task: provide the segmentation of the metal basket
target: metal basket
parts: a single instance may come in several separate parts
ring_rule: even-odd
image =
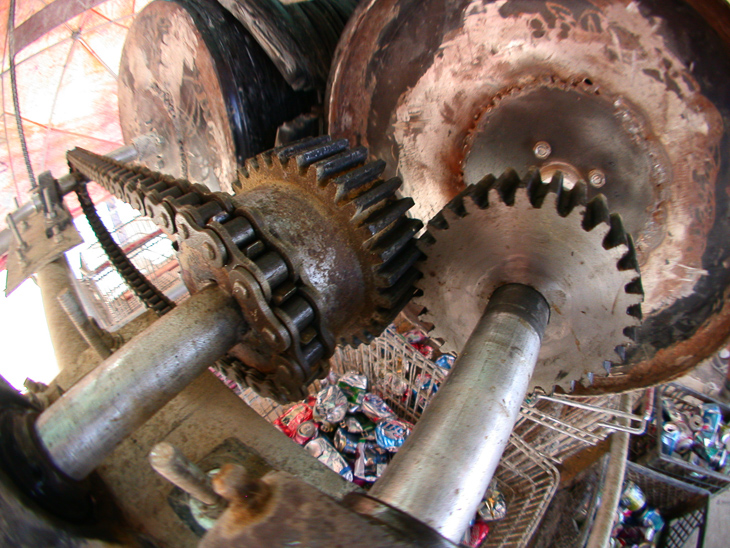
[[[725,421],[730,420],[730,407],[706,395],[683,386],[672,383],[655,390],[655,430],[650,437],[650,446],[646,454],[637,456],[641,463],[664,474],[698,486],[714,493],[730,485],[730,476],[694,465],[674,456],[663,454],[661,446],[661,439],[664,428],[663,408],[666,401],[670,401],[682,412],[694,412],[702,403],[716,403],[722,411]]]
[[[100,244],[96,242],[80,253],[82,265],[80,285],[86,305],[93,309],[87,311],[105,330],[115,331],[146,310],[141,301],[130,289],[119,273],[110,263]],[[171,242],[149,218],[139,217],[116,228],[111,234],[135,266],[156,286],[175,300],[180,300],[186,293],[185,289],[179,274],[179,265]]]

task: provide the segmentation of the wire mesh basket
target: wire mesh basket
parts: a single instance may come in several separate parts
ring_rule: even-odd
[[[717,404],[721,410],[725,424],[730,422],[730,407],[706,395],[681,385],[670,383],[656,390],[655,397],[655,427],[647,438],[649,445],[645,453],[635,447],[633,449],[633,458],[651,468],[670,476],[706,489],[711,492],[716,492],[730,486],[730,475],[699,466],[686,461],[677,454],[667,455],[662,450],[662,435],[666,425],[663,414],[664,405],[672,404],[681,412],[689,416],[699,412],[699,406],[706,403]]]
[[[140,299],[134,294],[121,276],[109,261],[99,242],[95,242],[79,254],[82,262],[80,286],[86,298],[85,302],[93,308],[88,311],[106,331],[115,331],[143,312],[145,308]],[[159,289],[178,301],[186,293],[179,272],[179,265],[171,242],[149,218],[138,217],[116,228],[111,234],[134,265]]]

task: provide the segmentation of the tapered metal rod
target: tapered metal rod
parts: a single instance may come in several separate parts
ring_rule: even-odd
[[[72,478],[82,479],[95,469],[120,442],[148,419],[233,346],[247,327],[234,300],[217,287],[211,287],[193,296],[164,316],[112,355],[70,389],[67,393],[39,416],[36,427],[39,438],[57,467]]]
[[[167,442],[160,442],[153,447],[149,455],[149,461],[155,471],[170,482],[201,502],[208,505],[224,504],[223,500],[213,489],[210,478],[197,466],[186,458],[179,449]]]
[[[412,434],[368,494],[418,519],[452,541],[458,543],[475,512],[496,469],[515,423],[539,354],[542,336],[549,317],[549,305],[539,292],[525,285],[509,284],[500,288],[493,294],[483,315],[448,377],[420,419]]]

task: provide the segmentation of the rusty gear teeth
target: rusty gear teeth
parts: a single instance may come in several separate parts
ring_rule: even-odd
[[[478,320],[487,296],[499,285],[513,281],[534,286],[550,299],[558,299],[548,286],[563,276],[566,266],[545,264],[555,260],[569,262],[578,270],[584,263],[573,259],[571,246],[576,246],[575,255],[583,253],[605,263],[605,279],[613,284],[604,287],[596,280],[595,292],[609,294],[615,285],[619,295],[606,300],[606,311],[612,306],[623,306],[624,314],[618,315],[591,310],[591,304],[600,309],[600,301],[581,304],[577,313],[551,302],[556,317],[578,314],[577,321],[591,313],[612,323],[604,341],[593,339],[580,327],[572,331],[570,324],[557,324],[578,341],[572,346],[580,345],[596,363],[581,364],[581,349],[566,368],[558,364],[559,357],[541,355],[534,377],[540,377],[541,364],[548,363],[550,379],[540,378],[537,385],[550,392],[555,384],[568,391],[577,379],[587,383],[595,375],[606,375],[610,370],[612,352],[623,362],[626,355],[626,346],[634,336],[641,317],[642,286],[633,241],[626,232],[619,215],[610,213],[604,195],[597,195],[588,202],[586,185],[579,183],[568,189],[564,186],[562,174],[556,173],[548,183],[543,182],[539,172],[533,170],[522,179],[511,169],[497,178],[489,174],[479,182],[466,188],[429,221],[427,232],[419,239],[418,246],[427,257],[422,269],[426,277],[416,284],[423,294],[416,297],[417,302],[425,306],[424,319],[435,324],[433,336],[444,339],[446,351],[460,351],[471,328],[464,316]],[[486,239],[482,254],[473,260],[462,259],[469,266],[447,269],[455,253],[465,252],[464,246],[469,247],[471,256],[476,254],[473,240],[480,237]],[[465,311],[451,301],[457,300],[458,291],[450,292],[450,284],[457,288],[479,288],[478,293],[470,293],[469,298],[475,302],[473,310]],[[503,268],[509,268],[511,258],[530,255],[526,264],[539,268],[544,274],[531,274],[512,269],[509,274],[501,274]],[[530,249],[537,241],[553,250],[566,251],[572,257],[552,257],[545,251]],[[543,289],[537,276],[555,271]],[[589,274],[600,277],[601,265],[598,261]],[[523,247],[512,239],[533,238]],[[463,275],[454,273],[461,268],[469,271]],[[463,240],[467,231],[470,244]],[[570,292],[564,291],[570,304]]]
[[[272,221],[242,199],[242,205],[227,194],[210,192],[207,188],[163,175],[138,166],[129,166],[78,148],[68,154],[70,168],[95,181],[154,220],[168,236],[177,236],[183,272],[191,292],[213,280],[236,297],[253,329],[244,344],[255,353],[248,356],[262,369],[245,364],[232,354],[217,364],[218,369],[234,380],[282,403],[304,398],[308,384],[327,373],[326,359],[333,353],[335,343],[329,320],[315,286],[307,282],[290,256],[291,250],[269,227]],[[355,247],[363,279],[363,307],[340,339],[354,345],[370,341],[382,331],[410,299],[420,274],[414,265],[421,256],[413,238],[423,225],[405,215],[414,202],[396,196],[401,181],[380,179],[386,165],[381,161],[367,162],[367,151],[363,146],[350,149],[347,141],[323,137],[302,140],[261,154],[246,161],[234,190],[243,191],[244,183],[262,183],[268,177],[286,176],[288,182],[299,182],[304,190],[317,194],[317,203],[333,212],[340,226],[346,227],[348,248]]]
[[[338,338],[341,343],[355,345],[371,341],[394,319],[398,312],[410,299],[415,291],[413,284],[421,276],[414,264],[422,257],[413,239],[423,225],[420,221],[407,217],[407,213],[414,203],[410,198],[400,199],[395,195],[402,182],[398,178],[380,179],[386,164],[380,160],[369,162],[367,150],[363,147],[349,148],[347,139],[332,140],[327,136],[306,139],[259,155],[247,161],[234,188],[236,194],[265,183],[267,174],[287,173],[290,180],[311,192],[320,191],[321,202],[331,204],[333,213],[347,223],[354,241],[359,242],[363,266],[368,272],[366,293],[372,295],[362,316],[364,328]]]

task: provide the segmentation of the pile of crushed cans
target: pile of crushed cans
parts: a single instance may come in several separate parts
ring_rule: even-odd
[[[727,456],[730,451],[730,424],[723,422],[723,417],[719,405],[712,403],[705,403],[691,411],[681,412],[673,401],[665,398],[662,403],[662,410],[664,423],[661,435],[662,454],[685,460],[692,465],[725,474],[730,474],[730,463]]]
[[[409,388],[405,379],[391,372],[372,387],[365,375],[350,371],[338,377],[332,372],[323,382],[323,389],[306,400],[292,405],[274,421],[274,425],[324,464],[347,480],[367,489],[382,475],[389,462],[411,433],[413,425],[399,418],[383,399],[382,395],[405,397]],[[480,546],[489,532],[489,523],[504,518],[507,512],[506,500],[494,480],[487,490],[480,507],[462,541],[464,545],[476,548]],[[454,356],[442,355],[439,367],[450,368],[454,361]],[[436,392],[438,385],[425,378],[417,380],[418,385],[430,383],[426,388]],[[427,346],[414,334],[406,339],[421,352],[417,344]]]
[[[664,520],[656,509],[649,506],[642,490],[634,483],[630,481],[625,481],[619,506],[614,522],[610,548],[630,547],[649,548],[656,546],[660,533],[664,526]]]

